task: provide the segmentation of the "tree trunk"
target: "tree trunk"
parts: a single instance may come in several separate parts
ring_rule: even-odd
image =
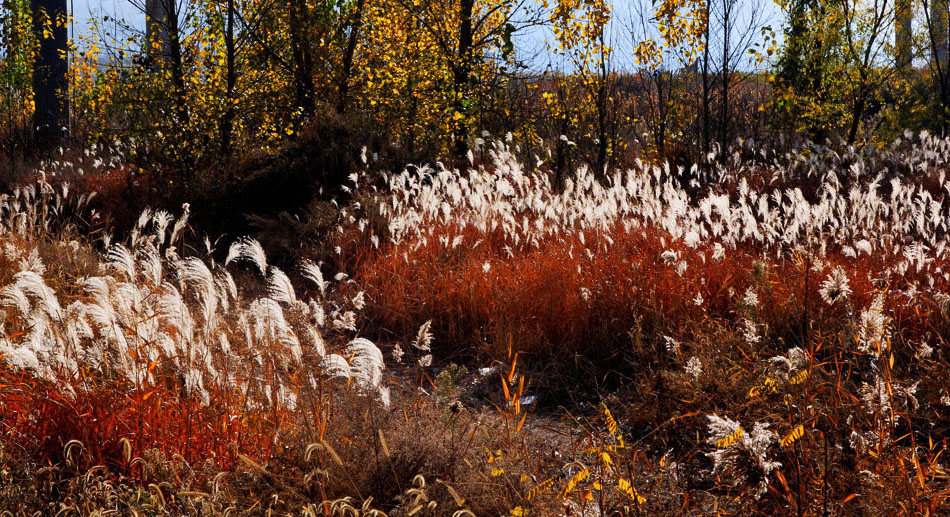
[[[704,32],[705,42],[703,53],[703,61],[701,73],[702,81],[702,134],[703,156],[702,161],[706,161],[711,149],[711,131],[710,118],[711,114],[710,105],[711,87],[709,73],[709,39],[710,33],[708,20],[709,16],[708,1],[706,4],[706,16],[707,20],[706,27]]]
[[[597,160],[598,174],[607,175],[609,145],[608,134],[608,129],[609,75],[606,58],[602,53],[600,57],[600,82],[597,94],[597,129],[598,133],[597,152]],[[600,36],[600,43],[601,49],[605,48],[603,32]]]
[[[912,25],[913,9],[911,0],[896,0],[895,9],[895,40],[896,62],[897,68],[905,70],[912,65],[913,40]]]
[[[185,131],[190,121],[186,98],[186,89],[184,81],[183,56],[179,28],[179,15],[176,0],[162,0],[166,2],[167,18],[165,29],[168,33],[169,41],[170,63],[178,122]]]
[[[720,131],[719,140],[722,151],[721,155],[721,159],[725,159],[729,153],[725,152],[729,143],[729,99],[731,75],[730,54],[730,29],[731,31],[730,19],[732,6],[727,3],[723,7],[723,22],[722,26],[723,34],[723,48],[722,61],[720,69],[721,83],[720,123]]]
[[[942,109],[938,115],[942,134],[947,132],[948,112],[950,105],[950,75],[946,67],[946,62],[940,59],[942,52],[941,48],[947,44],[947,36],[944,24],[939,20],[943,19],[941,12],[941,7],[946,5],[946,0],[935,0],[931,4],[927,0],[923,0],[923,12],[925,19],[929,46],[932,54],[931,65],[933,71],[931,75],[938,91]]]
[[[456,119],[454,126],[454,144],[456,157],[464,157],[468,150],[467,140],[468,132],[468,125],[465,117],[468,105],[468,94],[473,54],[473,22],[474,0],[460,0],[460,21],[457,62],[453,68],[454,84],[454,111],[463,116]]]
[[[290,0],[290,27],[291,49],[294,62],[293,67],[296,107],[302,110],[303,119],[310,119],[316,111],[315,100],[315,88],[313,80],[313,61],[309,41],[305,34],[306,26],[306,6],[304,2],[297,0]]]
[[[852,118],[848,134],[847,141],[848,145],[854,144],[860,124],[860,120],[863,115],[866,96],[861,92],[852,110]]]
[[[659,152],[659,156],[666,156],[666,132],[668,107],[663,88],[664,73],[661,69],[660,71],[655,72],[655,78],[657,89],[657,106],[658,122],[654,137],[655,144]]]
[[[41,145],[56,145],[69,134],[68,69],[67,55],[68,49],[68,38],[66,25],[67,5],[65,0],[31,0],[31,7],[33,15],[33,29],[39,42],[39,52],[34,66],[32,79],[35,107],[33,118],[33,127],[37,138]]]
[[[931,19],[933,36],[935,41],[934,50],[934,58],[939,64],[941,68],[946,69],[950,58],[950,33],[948,33],[948,22],[947,18],[948,0],[933,0],[931,7]]]
[[[168,27],[169,15],[169,3],[175,0],[147,0],[145,4],[146,28],[146,39],[148,62],[151,69],[156,72],[161,70],[170,56],[170,39]]]
[[[338,99],[337,106],[337,112],[342,115],[345,111],[346,105],[348,98],[349,83],[352,73],[352,69],[355,52],[361,28],[363,11],[365,4],[365,0],[357,0],[351,28],[343,60]]]
[[[234,38],[234,0],[227,0],[227,6],[225,34],[226,62],[226,91],[225,96],[226,108],[221,121],[221,149],[224,156],[229,157],[232,153],[232,137],[235,115],[235,96],[234,91],[236,83],[236,52]]]

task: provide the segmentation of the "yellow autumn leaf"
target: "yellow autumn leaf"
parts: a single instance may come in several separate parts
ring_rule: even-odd
[[[786,447],[790,446],[804,435],[804,427],[800,424],[794,428],[791,432],[780,440],[781,446]]]

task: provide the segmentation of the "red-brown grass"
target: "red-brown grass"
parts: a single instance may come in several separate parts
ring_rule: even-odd
[[[210,461],[217,469],[234,468],[240,453],[250,457],[266,457],[272,450],[279,423],[272,412],[265,414],[235,410],[224,391],[218,390],[207,405],[160,384],[146,389],[137,389],[113,383],[105,383],[93,388],[79,387],[74,394],[65,392],[65,387],[38,380],[26,373],[5,368],[0,373],[0,421],[3,425],[3,440],[53,465],[66,460],[64,446],[74,440],[80,442],[81,453],[75,460],[77,470],[99,464],[126,476],[138,477],[143,473],[130,458],[144,450],[158,450],[170,457],[178,455],[191,465]],[[123,442],[132,449],[123,453]]]
[[[432,320],[440,357],[502,359],[507,344],[541,363],[565,365],[580,358],[604,365],[629,352],[628,331],[640,329],[655,337],[689,338],[690,325],[711,319],[732,327],[745,317],[766,326],[766,345],[780,338],[786,346],[771,345],[765,352],[778,351],[807,342],[817,328],[829,334],[841,331],[847,315],[868,307],[877,293],[884,293],[901,340],[918,340],[929,330],[945,326],[934,301],[922,296],[908,304],[897,294],[911,282],[926,283],[932,272],[910,270],[903,278],[904,285],[885,285],[871,281],[898,259],[890,256],[847,256],[839,251],[832,252],[820,263],[806,252],[784,253],[780,257],[747,247],[727,251],[721,259],[713,259],[713,246],[689,247],[650,227],[627,230],[618,227],[604,233],[586,232],[583,243],[577,234],[549,238],[534,248],[505,248],[500,234],[481,235],[471,229],[443,227],[433,231],[425,244],[415,241],[393,245],[365,258],[357,266],[357,279],[371,299],[367,319],[382,337],[409,340],[423,322]],[[817,292],[833,267],[842,267],[850,279],[852,294],[847,304],[827,305]],[[761,300],[756,308],[743,308],[741,298],[751,286]],[[454,248],[439,243],[439,236],[465,235],[464,244]],[[668,263],[661,255],[668,250],[678,255]],[[687,264],[684,270],[677,272],[679,262]],[[938,276],[936,289],[946,283]],[[477,248],[466,243],[482,242]]]

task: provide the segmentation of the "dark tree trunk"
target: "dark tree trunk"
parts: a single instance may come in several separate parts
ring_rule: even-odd
[[[221,123],[221,143],[222,153],[225,157],[232,155],[232,137],[234,120],[236,115],[235,96],[234,91],[237,79],[236,72],[236,53],[234,37],[234,0],[227,0],[227,13],[225,33],[226,61],[226,89],[225,100],[227,104]]]
[[[305,34],[307,25],[306,20],[306,13],[307,7],[304,2],[297,0],[290,0],[290,22],[289,26],[292,52],[296,107],[302,110],[303,119],[310,119],[316,111],[315,98],[315,88],[313,80],[313,60],[308,39]]]
[[[731,28],[730,19],[732,6],[727,3],[723,8],[723,21],[722,25],[723,35],[723,50],[721,68],[721,95],[719,125],[720,123],[720,131],[719,140],[722,151],[720,159],[725,160],[728,154],[725,150],[729,144],[730,133],[729,130],[729,98],[731,82],[730,45],[730,32]]]
[[[867,80],[866,73],[863,68],[859,73],[860,86],[854,103],[852,106],[852,118],[848,132],[847,138],[847,142],[850,146],[855,143],[858,131],[860,127],[860,123],[864,115],[867,104],[870,94],[870,89],[867,85]]]
[[[847,142],[850,145],[854,144],[856,139],[858,130],[860,126],[860,121],[864,111],[865,97],[862,93],[852,109],[852,118],[848,133]]]
[[[939,94],[942,110],[938,115],[940,123],[941,132],[946,134],[948,127],[948,111],[950,111],[950,72],[947,68],[948,62],[941,58],[948,43],[946,31],[942,20],[941,10],[945,4],[945,0],[933,1],[923,0],[923,12],[925,19],[929,44],[931,52],[931,66],[933,70],[932,76]]]
[[[938,62],[942,68],[946,69],[950,60],[950,29],[948,29],[948,21],[946,16],[948,9],[948,0],[932,0],[931,9],[931,19],[933,38],[936,42],[934,49],[934,60]]]
[[[146,52],[150,68],[155,72],[159,72],[167,63],[170,53],[170,45],[168,23],[169,2],[175,0],[146,0],[145,6],[146,26]]]
[[[365,4],[365,0],[357,0],[351,28],[343,61],[342,68],[337,106],[337,113],[344,114],[346,107],[350,80],[352,73],[352,69],[355,52],[361,28],[363,11]]]
[[[69,129],[68,81],[67,77],[68,67],[67,55],[68,49],[68,37],[65,23],[67,12],[67,0],[31,0],[34,31],[39,42],[39,51],[33,71],[32,82],[35,105],[33,125],[36,136],[42,145],[55,145],[68,135]]]
[[[600,82],[597,94],[597,129],[598,133],[597,152],[597,160],[598,174],[603,175],[607,175],[609,145],[608,132],[609,115],[608,111],[609,93],[609,72],[605,56],[601,54],[600,68],[599,72],[600,76]],[[601,48],[604,48],[605,44],[602,33],[600,39]]]
[[[473,55],[473,22],[474,0],[460,0],[460,24],[457,63],[453,68],[454,84],[454,108],[457,113],[465,115],[467,110],[469,86]],[[456,157],[463,157],[468,151],[467,141],[468,127],[466,119],[463,117],[456,120],[454,130],[454,144]]]
[[[709,71],[709,60],[710,56],[709,47],[710,42],[709,15],[709,3],[707,2],[705,7],[707,23],[704,33],[705,41],[701,74],[702,84],[702,138],[703,154],[702,162],[706,161],[711,149],[711,123],[710,119],[711,113],[710,105],[711,89]]]
[[[896,0],[895,5],[895,40],[896,66],[904,72],[911,66],[913,59],[913,34],[912,30],[913,6],[911,0]]]
[[[190,120],[186,99],[186,89],[184,81],[184,68],[181,40],[179,30],[179,15],[176,0],[164,0],[166,4],[167,13],[166,28],[168,34],[169,54],[172,78],[178,122],[185,131]]]
[[[660,156],[666,156],[666,134],[668,107],[665,97],[663,85],[664,75],[663,71],[654,72],[657,89],[657,105],[658,123],[654,137],[654,141]]]
[[[410,160],[416,160],[416,139],[414,126],[417,119],[418,107],[418,102],[417,93],[415,89],[415,82],[414,77],[411,73],[407,78],[407,95],[410,100],[406,119],[408,122],[406,126],[405,144]],[[412,37],[412,31],[407,31],[405,45],[408,47]]]

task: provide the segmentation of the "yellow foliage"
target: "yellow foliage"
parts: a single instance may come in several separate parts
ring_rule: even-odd
[[[780,440],[781,446],[786,447],[790,446],[804,435],[804,428],[802,424],[796,426],[792,431]]]
[[[617,483],[620,491],[625,494],[633,500],[637,502],[637,504],[642,504],[646,503],[646,499],[638,494],[636,490],[628,480],[624,478],[619,478]]]
[[[735,443],[742,438],[744,432],[742,428],[738,427],[733,433],[728,436],[716,441],[716,446],[720,448],[727,448]]]
[[[589,468],[585,467],[573,475],[568,481],[561,491],[561,497],[564,497],[571,492],[582,482],[589,478],[591,473]]]

